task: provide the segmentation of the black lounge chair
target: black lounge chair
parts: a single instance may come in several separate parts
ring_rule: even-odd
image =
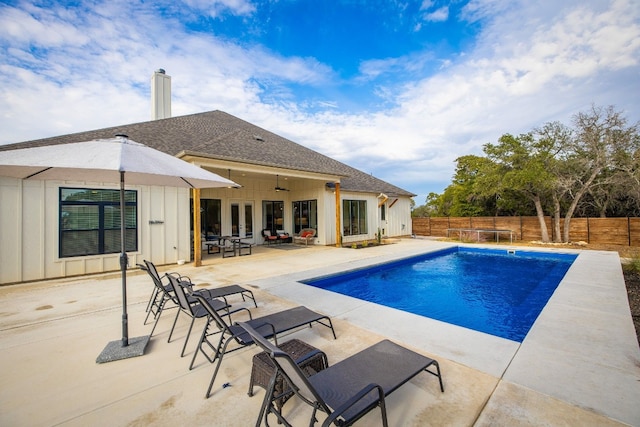
[[[154,264],[146,261],[145,261],[145,264],[138,263],[137,266],[142,270],[148,273],[152,280],[153,288],[145,310],[147,314],[143,323],[146,324],[151,314],[155,320],[164,307],[163,300],[167,297],[166,293],[171,291],[172,287],[168,281],[168,276],[171,275],[175,276],[178,280],[183,280],[187,276],[182,276],[177,273],[171,272],[166,273],[162,276],[160,276]],[[162,280],[165,279],[166,283]]]
[[[229,353],[254,344],[253,339],[240,326],[226,323],[217,311],[213,309],[206,299],[201,295],[193,294],[198,301],[209,313],[208,321],[204,328],[189,368],[192,369],[198,352],[202,353],[211,364],[218,360],[205,396],[209,397],[224,355]],[[307,325],[311,327],[313,323],[318,323],[331,329],[334,339],[337,338],[331,320],[328,316],[315,312],[303,306],[293,308],[267,315],[253,320],[251,314],[247,309],[250,319],[247,323],[257,328],[264,337],[273,338],[277,346],[277,339],[276,335],[288,331]],[[216,345],[212,342],[208,338],[217,334],[221,335]],[[233,348],[228,350],[228,346],[233,342],[237,345]],[[208,351],[212,352],[214,356],[209,356]]]
[[[225,286],[216,288],[207,288],[195,289],[194,292],[199,292],[205,294],[209,298],[222,298],[226,300],[228,296],[239,294],[244,302],[248,298],[253,301],[254,306],[257,308],[257,304],[256,300],[252,291],[243,287],[239,285],[229,285]]]
[[[321,426],[325,427],[334,423],[339,426],[350,426],[378,405],[381,409],[383,425],[388,426],[385,402],[385,397],[423,371],[438,377],[441,391],[445,392],[438,362],[387,340],[382,341],[338,363],[307,377],[289,355],[269,342],[247,322],[238,323],[270,357],[277,369],[270,382],[256,425],[260,425],[264,413],[264,423],[268,426],[268,414],[273,413],[282,424],[292,427],[272,403],[281,396],[274,396],[274,385],[278,373],[284,376],[290,387],[283,394],[293,392],[305,402],[314,407],[309,426],[315,426],[317,410],[325,412],[328,416]],[[433,365],[436,371],[427,369]]]
[[[174,277],[169,275],[169,279],[179,304],[180,312],[186,313],[191,319],[190,325],[187,332],[181,353],[181,357],[183,357],[192,329],[196,319],[208,317],[209,313],[193,296],[203,291],[191,291],[190,282],[181,282]],[[224,310],[224,316],[230,318],[231,314],[241,310],[247,310],[242,308],[231,310],[231,306],[226,303],[226,299],[223,304],[217,299],[205,298],[211,307],[218,307],[215,311],[220,311]],[[176,316],[172,330],[173,331],[177,322],[178,316]]]
[[[160,276],[154,264],[149,261],[144,261],[144,264],[137,264],[140,268],[148,273],[152,280],[154,288],[147,306],[147,315],[144,322],[145,325],[151,314],[155,320],[150,336],[152,335],[163,311],[168,308],[178,308],[179,304],[177,299],[173,293],[173,288],[167,277],[172,276],[179,280],[183,277],[176,273],[170,272],[166,273],[162,276]],[[166,283],[162,281],[166,279]]]
[[[186,276],[181,276],[176,273],[166,273],[163,277],[167,279],[168,283],[164,284],[155,266],[152,262],[144,260],[146,270],[152,279],[157,291],[157,295],[154,299],[153,308],[149,311],[154,313],[155,321],[149,336],[152,336],[163,312],[167,308],[178,308],[177,314],[169,334],[168,342],[170,342],[176,323],[180,313],[180,303],[171,282],[173,280],[183,283],[192,291],[192,285]],[[225,300],[223,301],[216,298],[206,298],[210,301],[210,305],[215,311],[226,309],[230,306]],[[197,302],[190,294],[188,297],[189,303],[193,304]],[[167,307],[170,302],[172,305]]]
[[[171,285],[168,281],[168,277],[170,276],[187,286],[189,293],[198,292],[205,294],[207,298],[212,300],[222,298],[224,303],[228,305],[227,297],[234,295],[240,295],[245,302],[248,298],[252,300],[255,307],[257,308],[257,303],[254,295],[252,291],[241,286],[237,285],[231,285],[215,288],[203,288],[195,290],[191,281],[187,276],[183,276],[173,272],[165,273],[162,277],[158,272],[156,266],[150,261],[145,260],[144,264],[138,264],[138,266],[149,274],[154,284],[154,290],[148,304],[148,312],[144,324],[152,312],[157,321],[162,309],[166,308],[166,303],[171,302],[174,304],[172,308],[178,307],[179,303],[173,294],[173,289]],[[223,308],[219,303],[213,303],[215,309],[219,310]],[[191,303],[197,302],[188,294],[188,298]],[[167,283],[163,283],[163,279],[167,279]],[[155,328],[155,324],[152,332]]]

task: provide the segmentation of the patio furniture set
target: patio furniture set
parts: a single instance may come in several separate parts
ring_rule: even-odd
[[[283,230],[276,230],[275,233],[268,229],[262,230],[262,235],[264,239],[264,244],[268,245],[284,243],[298,243],[308,245],[310,241],[313,244],[316,234],[316,230],[312,228],[302,228],[298,234],[291,235]]]
[[[207,254],[215,254],[222,253],[222,258],[247,255],[251,255],[253,246],[253,243],[236,236],[217,236],[203,242],[203,243],[207,248]]]
[[[330,329],[333,337],[337,339],[330,317],[300,306],[254,318],[248,307],[234,308],[226,299],[238,295],[245,302],[250,300],[257,309],[257,303],[252,291],[238,285],[195,290],[189,278],[175,273],[165,273],[161,277],[153,263],[146,261],[138,266],[148,273],[154,285],[147,307],[148,312],[145,324],[152,315],[155,319],[152,335],[165,309],[176,308],[177,312],[168,339],[169,343],[181,312],[192,318],[182,349],[181,358],[184,354],[196,318],[207,318],[189,366],[190,371],[200,353],[207,361],[216,365],[205,396],[209,398],[224,355],[256,344],[262,351],[253,356],[248,396],[252,396],[255,385],[265,388],[266,391],[255,426],[269,425],[269,415],[273,414],[279,423],[290,426],[281,409],[289,399],[296,396],[303,402],[314,407],[309,425],[315,425],[317,411],[325,412],[327,417],[322,426],[336,425],[341,426],[351,425],[375,408],[380,407],[383,425],[388,426],[385,398],[402,385],[423,371],[438,377],[441,393],[444,389],[438,362],[385,339],[331,366],[323,351],[295,338],[278,344],[278,335],[314,324],[320,324]],[[241,312],[249,320],[232,322],[232,316],[239,316]]]

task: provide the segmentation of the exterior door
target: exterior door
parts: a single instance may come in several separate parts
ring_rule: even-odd
[[[230,204],[231,212],[231,226],[232,236],[244,238],[250,240],[254,240],[254,216],[253,201],[235,201]]]

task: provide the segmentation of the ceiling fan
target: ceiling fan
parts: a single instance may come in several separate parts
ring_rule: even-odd
[[[281,191],[290,191],[290,190],[279,186],[279,175],[276,175],[276,185],[275,190],[276,192]]]

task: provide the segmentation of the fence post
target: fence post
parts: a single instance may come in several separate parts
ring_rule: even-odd
[[[522,215],[519,216],[520,222],[520,239],[522,242],[523,238],[523,226]]]

